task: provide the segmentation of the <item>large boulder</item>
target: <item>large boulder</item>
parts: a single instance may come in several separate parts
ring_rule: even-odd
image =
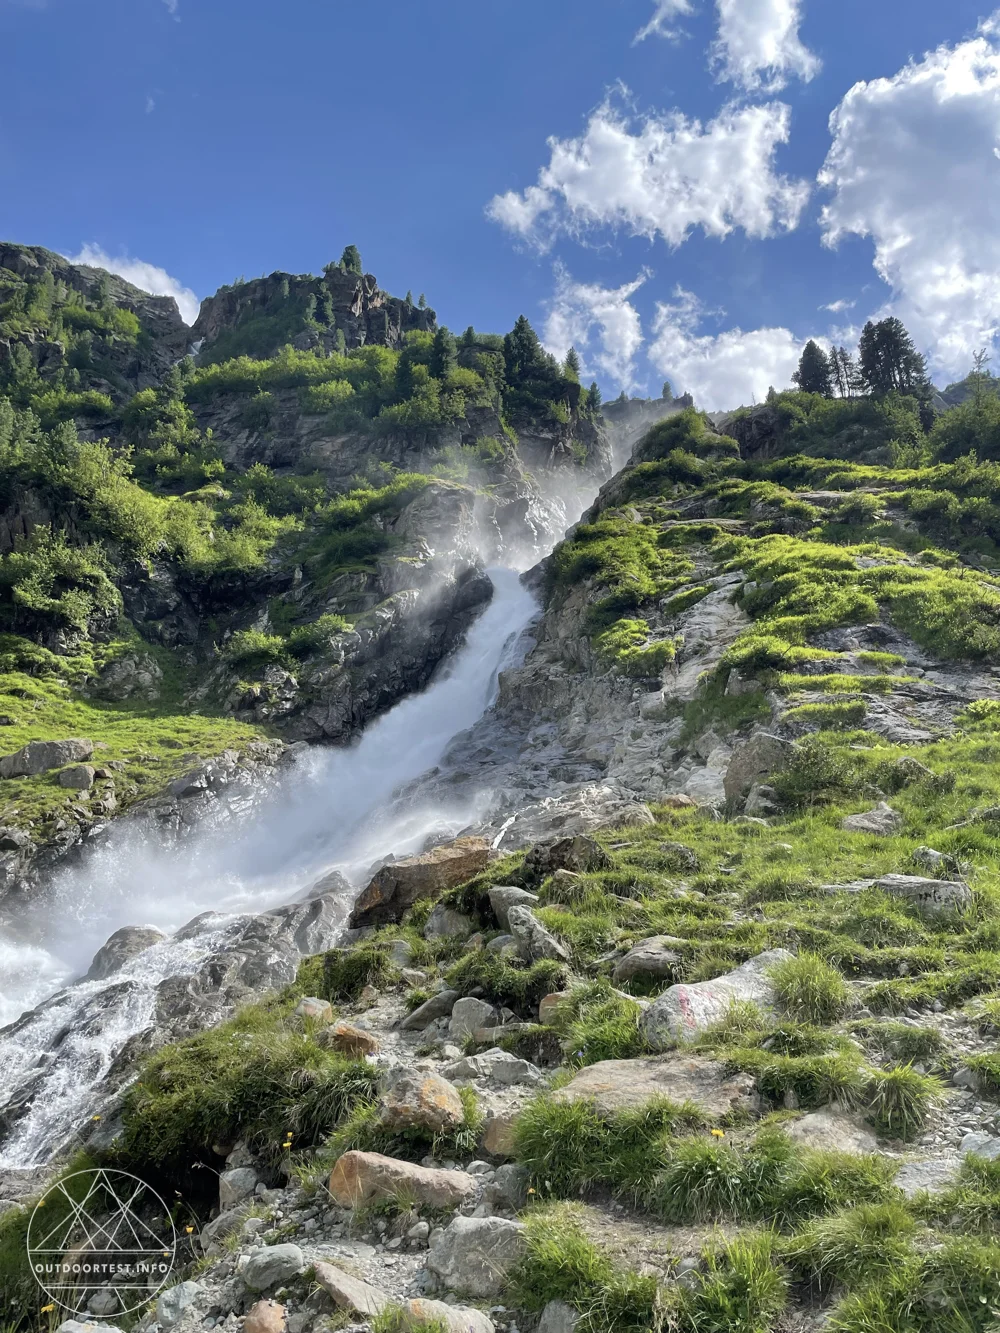
[[[583,1069],[566,1085],[552,1095],[556,1101],[589,1100],[600,1114],[608,1116],[641,1107],[654,1098],[666,1098],[675,1103],[692,1102],[704,1115],[719,1120],[735,1112],[752,1112],[758,1109],[759,1101],[753,1076],[746,1073],[729,1073],[725,1064],[705,1057],[677,1055],[601,1061]]]
[[[432,1234],[425,1265],[449,1290],[466,1294],[474,1299],[484,1299],[497,1295],[503,1290],[507,1273],[523,1255],[526,1243],[524,1224],[495,1217],[477,1218],[460,1216],[453,1219],[449,1226]]]
[[[895,1177],[896,1187],[910,1200],[923,1192],[936,1193],[949,1189],[958,1181],[962,1166],[962,1158],[955,1154],[949,1154],[942,1157],[919,1159],[903,1164]]]
[[[544,1076],[537,1066],[500,1048],[493,1048],[480,1054],[466,1056],[446,1066],[444,1070],[447,1077],[455,1079],[490,1079],[504,1086],[526,1085],[533,1086],[541,1082]]]
[[[447,1333],[495,1333],[495,1326],[491,1319],[482,1311],[472,1307],[455,1306],[425,1298],[405,1300],[402,1309],[409,1328],[418,1329],[431,1325],[437,1328],[443,1327]]]
[[[353,1208],[373,1200],[411,1198],[421,1205],[440,1208],[455,1208],[476,1191],[476,1179],[463,1171],[428,1168],[380,1154],[351,1150],[340,1157],[333,1167],[328,1184],[329,1192],[338,1205]]]
[[[113,933],[95,955],[85,978],[89,981],[102,980],[121,968],[124,964],[154,945],[163,941],[167,938],[160,930],[151,927],[126,926]]]
[[[627,982],[637,977],[657,979],[672,978],[682,960],[682,956],[677,950],[685,941],[669,936],[652,936],[642,941],[619,960],[614,969],[613,978],[616,983]]]
[[[247,1256],[239,1271],[245,1285],[253,1291],[264,1291],[289,1281],[305,1269],[305,1258],[299,1246],[287,1243],[277,1245],[264,1246]]]
[[[484,869],[489,859],[490,845],[484,838],[466,837],[442,845],[422,854],[394,861],[378,871],[357,899],[349,921],[352,928],[376,925],[399,920],[407,908],[420,899],[437,897],[441,893],[466,881]]]
[[[400,1029],[404,1031],[421,1031],[435,1021],[450,1014],[459,998],[459,991],[445,989],[432,996],[400,1022]]]
[[[510,931],[516,939],[519,953],[526,963],[545,959],[551,959],[566,963],[570,961],[569,951],[543,926],[529,909],[521,906],[512,906],[508,911],[508,922]]]
[[[253,1195],[259,1179],[255,1170],[249,1166],[238,1166],[221,1173],[219,1177],[219,1206],[222,1213],[233,1208]]]
[[[404,1070],[396,1075],[382,1095],[380,1122],[394,1133],[415,1130],[428,1131],[433,1134],[446,1133],[457,1129],[465,1120],[465,1110],[460,1095],[451,1083],[435,1074]]]
[[[790,959],[793,955],[783,948],[764,952],[732,971],[712,980],[691,984],[678,984],[670,987],[645,1010],[640,1019],[640,1028],[649,1046],[655,1050],[668,1050],[676,1043],[692,1039],[725,1017],[733,1001],[750,1001],[767,1011],[774,1008],[775,996],[769,973],[776,964]]]
[[[73,763],[89,760],[94,753],[94,742],[86,739],[69,739],[60,741],[31,741],[13,754],[0,758],[0,778],[8,779],[35,775]]]
[[[454,938],[466,939],[474,932],[475,924],[471,918],[439,902],[432,910],[425,924],[423,933],[427,940]]]
[[[880,801],[872,810],[848,816],[842,819],[841,828],[846,831],[863,833],[886,837],[898,834],[903,828],[903,816],[884,801]]]
[[[483,1000],[473,997],[464,997],[456,1001],[451,1012],[449,1027],[449,1037],[453,1042],[461,1043],[474,1034],[478,1029],[494,1025],[500,1020],[496,1008]]]
[[[540,881],[560,869],[580,873],[608,868],[611,864],[611,858],[595,840],[587,836],[580,834],[534,845],[525,858],[523,869],[527,877],[534,882]]]
[[[353,1311],[366,1316],[378,1315],[390,1301],[383,1292],[330,1263],[317,1260],[313,1266],[316,1281],[327,1293],[339,1308]]]
[[[877,1140],[875,1134],[857,1118],[833,1107],[826,1107],[781,1127],[793,1142],[809,1148],[863,1155],[877,1152]]]
[[[739,804],[756,782],[761,778],[779,772],[787,766],[795,749],[793,743],[765,731],[759,731],[736,746],[732,753],[723,782],[725,799],[732,804]]]
[[[58,776],[58,783],[61,787],[72,790],[89,791],[93,786],[97,770],[91,764],[76,764],[62,770]]]
[[[500,927],[504,931],[509,931],[508,918],[508,910],[513,906],[530,907],[540,901],[538,895],[514,886],[497,885],[491,887],[489,891],[489,899],[494,914]]]
[[[940,880],[901,874],[889,874],[875,881],[877,887],[888,893],[901,898],[929,915],[945,914],[964,911],[972,904],[972,892],[967,884],[959,880]]]

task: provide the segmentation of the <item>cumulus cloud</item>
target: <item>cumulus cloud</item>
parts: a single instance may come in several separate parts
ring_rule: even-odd
[[[719,80],[730,81],[746,90],[774,92],[784,87],[791,75],[810,81],[821,68],[821,62],[803,43],[799,35],[802,0],[717,0],[717,36],[710,50]],[[679,16],[687,16],[694,12],[693,0],[654,0],[654,15],[635,37],[638,42],[653,34],[674,40],[682,34],[673,21]]]
[[[142,290],[155,295],[173,296],[176,301],[182,317],[187,324],[193,324],[199,312],[199,302],[194,292],[186,287],[160,267],[125,255],[113,258],[96,244],[85,244],[78,254],[68,257],[72,263],[102,268],[121,277]]]
[[[674,21],[677,17],[688,16],[694,12],[693,0],[654,0],[654,13],[650,20],[636,35],[634,41],[638,43],[653,35],[674,39],[681,35],[680,30],[674,26]]]
[[[840,314],[852,309],[856,306],[857,302],[842,298],[830,303],[821,306],[818,308],[835,314]]]
[[[954,45],[943,45],[889,77],[854,85],[831,116],[832,145],[818,180],[833,193],[822,214],[825,242],[834,247],[843,236],[871,237],[875,248],[874,267],[893,292],[888,308],[907,324],[919,345],[929,352],[933,370],[955,378],[969,370],[973,350],[997,340],[1000,311],[1000,18],[999,10],[973,36]]]
[[[495,197],[486,210],[489,216],[517,235],[545,250],[560,232],[577,235],[603,225],[652,239],[659,235],[671,246],[679,246],[696,227],[720,239],[740,227],[751,237],[766,237],[796,227],[809,194],[809,185],[775,172],[776,149],[789,139],[790,109],[781,103],[726,107],[707,125],[676,112],[665,116],[651,114],[632,121],[606,101],[591,117],[583,134],[572,140],[549,139],[550,161],[540,172],[537,185]]]
[[[776,327],[744,331],[737,327],[717,334],[698,334],[698,326],[708,316],[722,312],[706,310],[694,294],[677,287],[673,303],[658,303],[648,359],[670,381],[676,393],[691,392],[698,406],[709,411],[725,410],[763,400],[770,385],[781,389],[789,386],[805,343],[786,328]]]
[[[549,305],[543,340],[549,351],[562,360],[572,345],[579,353],[587,375],[599,374],[613,381],[621,388],[631,389],[634,385],[634,358],[643,341],[640,315],[629,300],[647,279],[647,273],[640,274],[634,281],[613,289],[575,281],[562,265],[556,265],[556,288]]]
[[[718,36],[711,50],[720,80],[730,81],[749,91],[776,92],[786,85],[791,75],[808,82],[820,71],[821,61],[802,44],[799,34],[801,15],[801,0],[718,0]]]

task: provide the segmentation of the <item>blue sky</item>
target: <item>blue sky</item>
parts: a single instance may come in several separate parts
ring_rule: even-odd
[[[444,323],[503,331],[524,311],[557,351],[574,341],[606,392],[659,390],[664,376],[711,408],[729,406],[787,382],[802,341],[811,335],[851,341],[864,319],[891,309],[909,323],[941,383],[965,373],[975,348],[993,341],[1000,304],[1000,10],[964,0],[575,0],[509,0],[494,7],[450,0],[383,0],[379,3],[233,0],[0,0],[5,89],[0,122],[0,237],[104,258],[144,285],[205,296],[232,278],[280,270],[316,271],[351,241],[386,289],[425,293]]]

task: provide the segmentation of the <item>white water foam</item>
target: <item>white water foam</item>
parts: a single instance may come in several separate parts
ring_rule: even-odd
[[[484,792],[471,789],[454,810],[421,803],[392,804],[393,791],[435,767],[453,738],[476,722],[496,697],[498,673],[515,660],[520,639],[539,608],[513,569],[491,569],[495,597],[469,631],[466,642],[422,693],[404,699],[369,727],[355,747],[311,750],[272,795],[228,823],[166,847],[151,823],[120,824],[78,864],[56,876],[42,903],[0,932],[0,1022],[8,1023],[83,972],[108,936],[123,925],[152,925],[170,933],[204,910],[243,915],[292,901],[333,866],[356,881],[376,854],[405,854],[419,848],[431,831],[455,831],[483,813]],[[190,968],[216,946],[217,918],[209,931],[183,943],[169,940],[148,950],[106,980],[69,987],[12,1034],[0,1035],[0,1107],[43,1065],[43,1087],[0,1152],[0,1166],[24,1166],[44,1161],[71,1129],[89,1114],[96,1087],[126,1039],[150,1023],[158,982]],[[47,1055],[60,1032],[68,1033],[54,1058]]]

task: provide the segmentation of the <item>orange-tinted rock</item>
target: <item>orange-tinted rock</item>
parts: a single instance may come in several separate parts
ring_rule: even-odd
[[[486,840],[476,837],[466,837],[444,844],[420,855],[404,858],[389,864],[379,870],[356,901],[349,923],[352,929],[399,920],[405,910],[420,899],[437,897],[441,893],[466,881],[484,869],[488,863],[490,848]]]
[[[330,1049],[353,1055],[363,1056],[377,1053],[380,1047],[379,1039],[370,1030],[340,1019],[321,1034],[321,1044]]]
[[[243,1333],[284,1333],[286,1322],[284,1305],[276,1301],[264,1299],[254,1304],[246,1314],[243,1325]]]
[[[464,1122],[465,1108],[457,1089],[448,1081],[432,1072],[403,1072],[396,1077],[383,1095],[381,1115],[381,1123],[395,1132],[418,1129],[436,1134],[455,1130]]]
[[[380,1154],[351,1150],[338,1159],[331,1173],[328,1185],[330,1194],[336,1203],[345,1207],[355,1207],[373,1200],[408,1197],[423,1205],[434,1207],[453,1208],[470,1196],[476,1189],[476,1179],[463,1171],[428,1168]]]

